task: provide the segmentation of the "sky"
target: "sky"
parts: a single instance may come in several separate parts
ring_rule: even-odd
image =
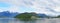
[[[0,12],[4,11],[17,12],[21,13],[26,12],[31,12],[42,13],[48,15],[55,16],[60,15],[60,0],[0,0]]]

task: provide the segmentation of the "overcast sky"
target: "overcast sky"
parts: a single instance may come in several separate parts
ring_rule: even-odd
[[[54,15],[52,16],[60,15],[60,0],[0,0],[0,12],[4,11],[17,12],[23,13],[24,12],[30,12],[43,13],[49,15]]]

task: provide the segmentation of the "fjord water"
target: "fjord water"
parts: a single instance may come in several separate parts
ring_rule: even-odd
[[[46,18],[42,18],[32,21],[26,21],[28,22],[24,21],[21,21],[14,18],[0,18],[0,23],[60,23],[60,18],[52,18],[48,19]]]

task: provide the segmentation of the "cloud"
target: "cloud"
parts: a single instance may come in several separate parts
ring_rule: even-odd
[[[35,10],[35,12],[40,13],[42,13],[50,15],[56,15],[54,16],[59,15],[60,15],[60,6],[59,8],[60,4],[60,0],[0,0],[0,2],[3,2],[8,3],[12,5],[15,5],[10,8],[11,10],[9,11],[17,11],[18,10],[19,12],[19,6],[24,6],[28,8],[34,8]],[[12,9],[12,7],[13,7],[13,8]]]
[[[8,11],[13,12],[19,12],[19,7],[17,6],[10,6],[10,8],[8,8]]]

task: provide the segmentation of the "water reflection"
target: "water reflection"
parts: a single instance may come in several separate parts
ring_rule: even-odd
[[[50,19],[45,19],[47,18],[41,19],[40,19],[29,21],[21,21],[14,18],[0,18],[0,23],[60,23],[60,18]]]

